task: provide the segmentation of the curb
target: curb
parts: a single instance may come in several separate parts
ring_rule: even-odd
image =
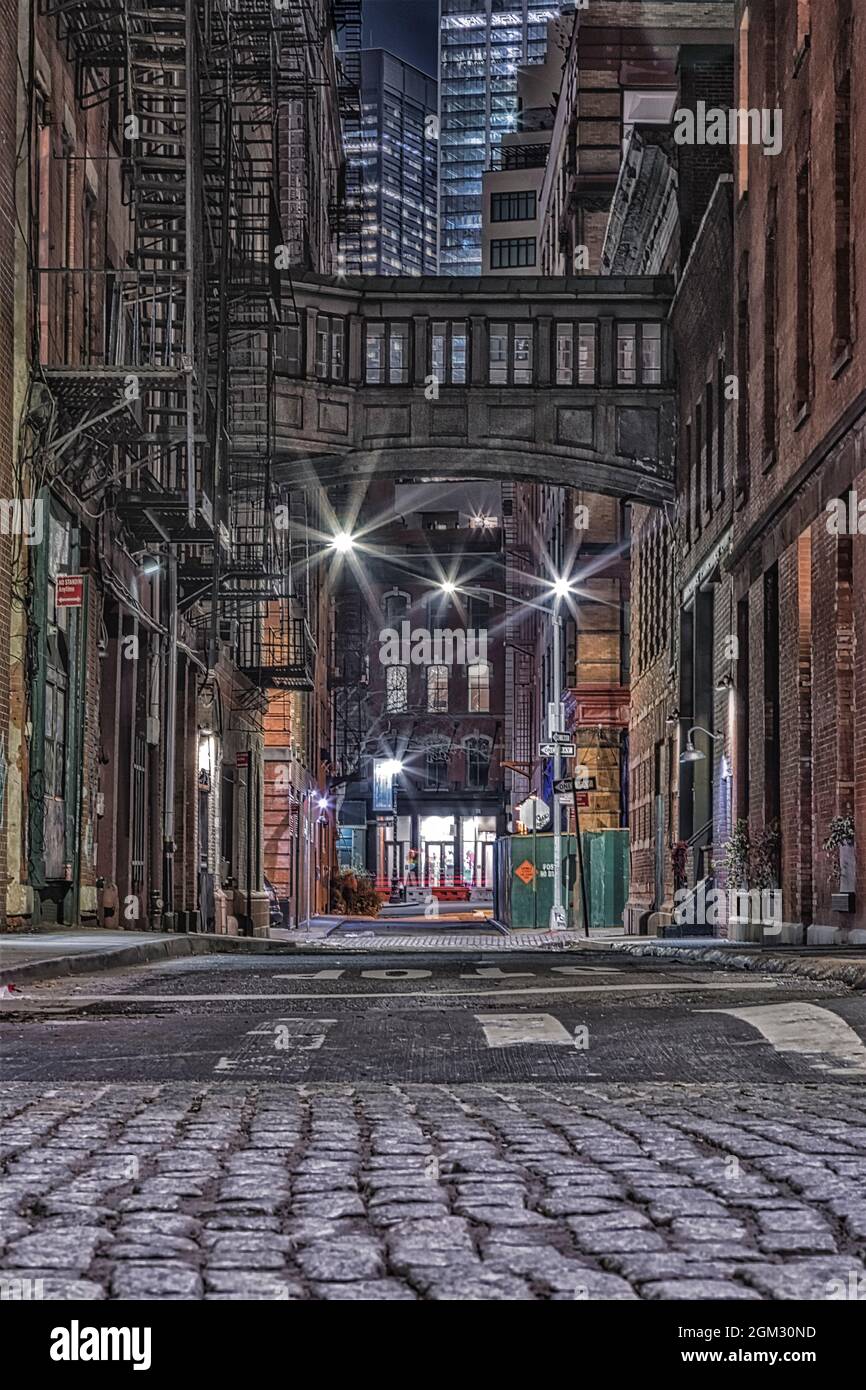
[[[99,951],[77,953],[0,968],[0,983],[34,982],[91,973],[197,955],[226,953],[255,954],[293,954],[302,949],[301,944],[271,941],[263,938],[242,938],[202,934],[178,935],[177,939],[145,943]]]
[[[671,959],[691,963],[699,962],[716,965],[732,970],[760,972],[809,979],[825,983],[839,983],[856,990],[866,990],[866,959],[862,962],[848,958],[836,959],[825,957],[811,958],[758,955],[739,949],[735,952],[720,947],[679,947],[654,943],[609,942],[604,949],[638,957],[651,957]]]

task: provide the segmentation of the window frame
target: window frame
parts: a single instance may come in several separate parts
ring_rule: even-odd
[[[347,322],[345,316],[325,313],[319,311],[316,315],[315,332],[316,336],[314,370],[316,380],[339,384],[345,384],[347,373]],[[320,345],[322,338],[321,323],[326,323],[325,334],[326,361],[322,364],[320,353]],[[339,340],[341,347],[339,364],[337,360],[336,345]]]
[[[440,386],[467,387],[470,383],[471,359],[471,329],[468,319],[449,319],[431,318],[428,323],[427,346],[429,374],[436,377]],[[465,359],[463,380],[454,380],[454,344],[455,328],[462,328],[465,341]],[[443,335],[435,333],[435,327],[442,324],[445,329],[444,373],[440,376],[436,371],[434,356],[434,339]]]
[[[657,319],[622,319],[615,322],[615,383],[617,387],[629,388],[648,387],[662,387],[665,383],[664,353],[665,343],[664,325]],[[620,356],[620,344],[624,337],[622,330],[630,325],[634,330],[634,380],[623,380]],[[645,362],[645,343],[657,341],[659,345],[658,352],[658,367],[650,369],[658,372],[658,380],[647,380],[648,369]],[[659,333],[645,336],[646,328],[657,329]]]
[[[413,364],[413,343],[412,320],[404,318],[400,319],[371,319],[364,320],[363,367],[364,384],[376,386],[398,386],[407,387],[412,384]],[[393,380],[391,372],[391,348],[392,338],[396,338],[395,329],[401,329],[400,337],[404,337],[402,330],[405,330],[406,353],[405,358],[405,379]],[[369,370],[369,344],[372,336],[381,337],[383,354],[380,364],[381,376],[379,380],[370,379]],[[371,329],[379,330],[381,327],[383,333],[371,335]]]
[[[598,383],[598,322],[594,320],[557,320],[554,325],[554,331],[552,335],[552,356],[551,379],[556,387],[595,387]],[[585,328],[591,328],[592,352],[591,375],[585,379],[581,378],[580,343]],[[560,380],[559,347],[560,340],[570,342],[570,380]]]
[[[409,705],[409,667],[405,665],[395,664],[386,667],[385,684],[385,713],[408,713]],[[402,673],[402,681],[399,689],[392,689],[391,675]]]
[[[533,269],[537,268],[538,256],[537,237],[491,238],[489,244],[490,270]],[[516,252],[517,259],[511,260],[509,251],[509,259],[502,261],[502,247],[513,247],[518,248]],[[532,250],[532,259],[520,259],[520,248],[524,245]]]
[[[517,189],[490,193],[490,220],[492,224],[535,221],[537,217],[537,193],[535,189]],[[517,208],[517,212],[502,213],[503,205]],[[521,212],[520,207],[526,207],[526,211]]]
[[[487,373],[488,385],[502,387],[521,386],[532,387],[535,383],[536,355],[536,325],[534,320],[487,320]],[[491,353],[494,326],[506,328],[506,381],[494,381]],[[516,327],[527,328],[530,348],[529,379],[525,381],[516,379],[515,342],[517,335],[515,331]]]
[[[448,664],[440,663],[434,663],[427,666],[425,683],[426,689],[426,708],[428,713],[448,713],[449,707],[449,690],[450,674]]]
[[[489,662],[482,661],[472,663],[467,666],[467,709],[469,713],[478,714],[490,714],[490,703],[492,668]],[[484,681],[479,683],[476,691],[473,686],[475,672],[484,672]],[[474,703],[474,695],[481,699],[482,703]]]

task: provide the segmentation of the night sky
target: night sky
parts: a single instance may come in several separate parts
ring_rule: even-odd
[[[362,40],[364,47],[382,47],[433,76],[437,75],[437,62],[438,0],[363,0],[363,31]]]

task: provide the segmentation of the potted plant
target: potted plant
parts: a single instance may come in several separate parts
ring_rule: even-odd
[[[839,889],[832,894],[831,905],[833,910],[849,912],[854,910],[854,895],[856,887],[856,869],[855,830],[853,818],[850,813],[835,817],[830,821],[828,835],[823,844],[823,849],[831,861],[831,879]]]

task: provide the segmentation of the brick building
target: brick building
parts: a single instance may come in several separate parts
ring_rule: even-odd
[[[492,890],[494,841],[505,830],[505,600],[500,489],[481,483],[434,486],[373,484],[355,523],[362,573],[347,563],[337,601],[341,613],[333,667],[338,694],[334,777],[338,788],[341,863],[372,872],[383,890],[397,883],[419,894],[464,886],[474,898],[489,899]],[[352,632],[363,631],[363,650],[351,651]],[[353,747],[350,701],[359,702]]]
[[[309,36],[310,10],[213,6],[213,24],[198,26],[188,5],[145,4],[119,23],[104,5],[4,6],[4,33],[18,34],[0,92],[0,364],[11,387],[0,402],[0,730],[0,878],[2,927],[44,922],[267,932],[269,909],[264,879],[265,741],[269,690],[290,692],[310,733],[299,739],[304,783],[319,782],[327,741],[327,593],[320,587],[308,602],[287,588],[306,524],[272,486],[274,363],[280,346],[274,262],[294,247],[304,266],[329,267],[341,149],[332,20]],[[300,149],[290,144],[292,97],[305,102],[303,142],[324,155],[300,187],[291,184]],[[306,90],[323,64],[332,80]],[[288,183],[282,200],[274,169],[282,169]],[[226,92],[225,121],[211,119]]]
[[[4,507],[2,528],[0,532],[0,923],[4,922],[8,866],[7,831],[7,788],[10,753],[10,629],[14,534],[5,508],[14,502],[13,464],[15,451],[14,376],[15,346],[15,190],[17,175],[16,138],[18,126],[16,45],[6,42],[0,55],[0,380],[7,384],[0,397],[0,501]],[[3,0],[0,10],[0,25],[7,36],[17,32],[18,7],[14,0]]]
[[[861,307],[866,289],[866,248],[854,237],[865,193],[855,173],[866,149],[866,110],[853,76],[866,58],[866,17],[852,0],[823,5],[800,3],[737,4],[736,82],[740,105],[781,109],[783,136],[780,154],[767,158],[758,144],[740,147],[737,171],[735,225],[737,356],[740,393],[733,552],[730,558],[740,646],[736,675],[740,757],[736,778],[736,815],[747,818],[752,846],[779,827],[770,846],[785,921],[809,928],[809,940],[851,940],[863,928],[866,899],[866,791],[866,680],[864,615],[855,598],[866,577],[866,546],[856,505],[866,494],[862,454],[866,369]],[[857,878],[837,874],[840,856],[822,851],[837,818],[852,816]]]

